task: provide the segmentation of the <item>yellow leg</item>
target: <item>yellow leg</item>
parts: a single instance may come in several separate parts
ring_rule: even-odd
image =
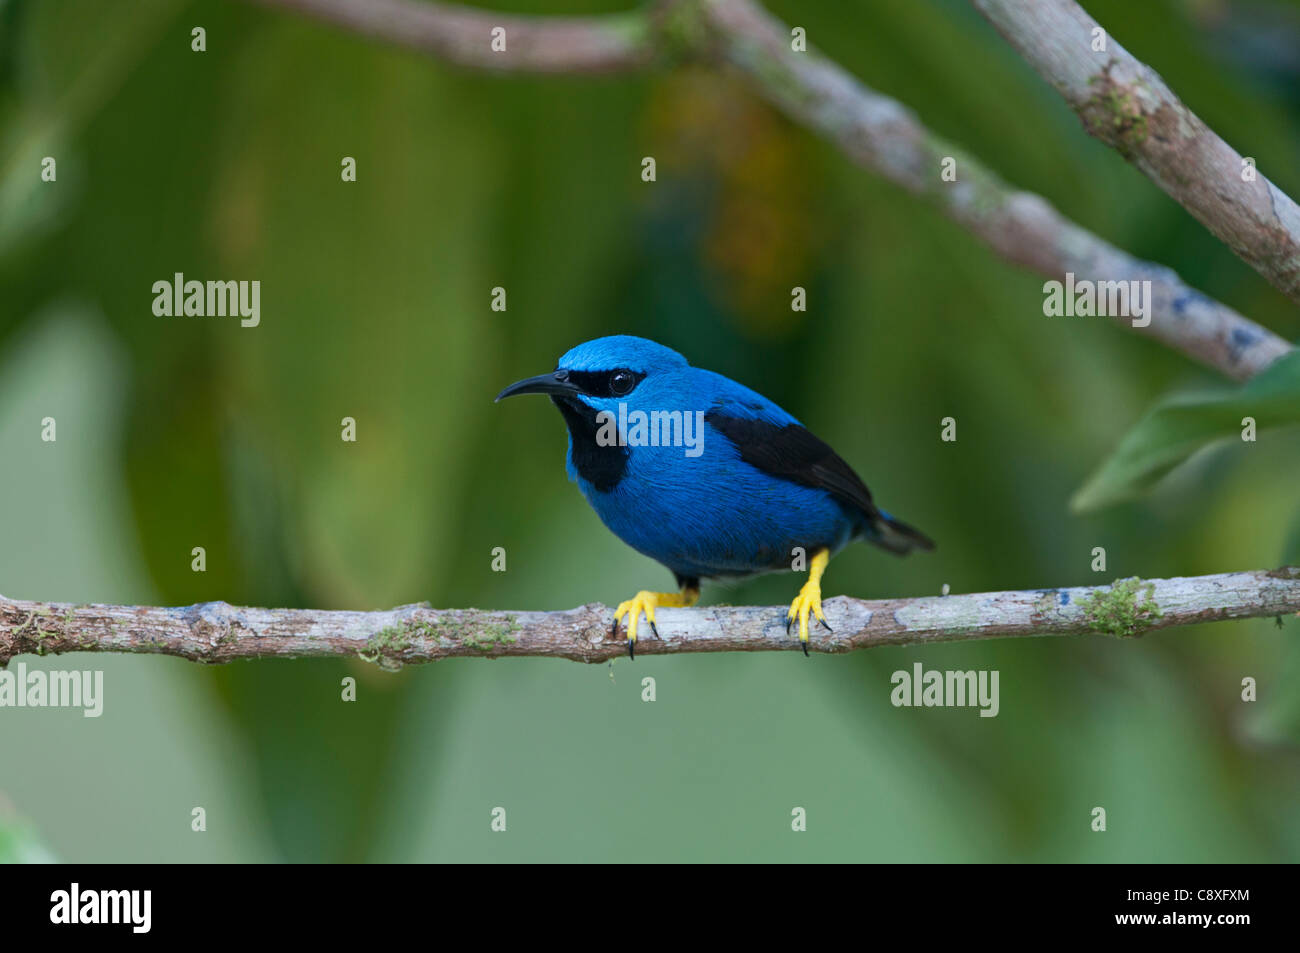
[[[680,593],[658,593],[644,590],[639,592],[630,600],[622,602],[616,609],[612,631],[616,636],[619,622],[628,615],[627,636],[629,655],[634,658],[634,648],[637,637],[639,618],[643,611],[656,637],[658,636],[655,620],[655,611],[657,607],[689,607],[694,605],[700,596],[699,588],[684,588]]]
[[[792,603],[787,616],[787,633],[797,617],[799,624],[799,637],[806,657],[808,654],[808,625],[810,613],[829,631],[830,627],[826,622],[821,606],[821,592],[820,581],[829,561],[830,555],[827,549],[819,549],[810,560],[809,577]]]

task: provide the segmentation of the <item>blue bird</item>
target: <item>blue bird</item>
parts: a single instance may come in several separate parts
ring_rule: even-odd
[[[787,612],[787,633],[797,618],[800,642],[807,656],[810,614],[829,630],[821,608],[821,579],[831,556],[853,539],[863,539],[898,555],[935,546],[925,535],[876,507],[867,486],[835,452],[786,411],[758,393],[719,374],[691,366],[680,353],[641,337],[618,335],[589,340],[561,356],[555,371],[513,383],[495,399],[522,394],[548,394],[563,416],[569,432],[567,471],[606,526],[628,545],[666,566],[676,577],[679,593],[642,591],[616,608],[612,632],[626,615],[628,653],[634,658],[639,618],[643,613],[657,638],[656,607],[691,607],[699,597],[701,579],[791,570],[801,554],[807,559],[809,577]]]

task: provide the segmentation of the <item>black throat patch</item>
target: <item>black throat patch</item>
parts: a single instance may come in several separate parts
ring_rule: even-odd
[[[599,427],[595,410],[583,402],[573,398],[553,395],[551,399],[561,412],[572,438],[572,461],[580,477],[602,492],[609,492],[621,481],[626,468],[628,451],[626,447],[616,445],[602,446],[597,443],[596,437]]]

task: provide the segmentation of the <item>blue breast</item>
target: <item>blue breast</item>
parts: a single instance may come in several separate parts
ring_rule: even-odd
[[[581,476],[574,464],[572,436],[569,448],[569,472],[606,526],[624,542],[685,578],[738,575],[790,568],[797,546],[810,556],[816,548],[840,549],[860,530],[861,515],[839,504],[828,492],[768,475],[743,461],[734,443],[704,421],[698,456],[689,456],[683,446],[628,446],[621,476],[613,486],[602,490]]]

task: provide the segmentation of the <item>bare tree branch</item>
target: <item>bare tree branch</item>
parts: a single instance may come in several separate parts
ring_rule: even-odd
[[[1137,259],[1067,219],[1037,194],[1013,189],[980,162],[933,134],[899,102],[865,87],[837,65],[813,51],[793,52],[789,29],[750,0],[662,0],[650,7],[617,17],[571,19],[511,17],[415,0],[256,0],[265,5],[299,11],[386,41],[428,52],[457,64],[500,70],[590,72],[638,69],[669,52],[730,64],[744,73],[761,93],[789,116],[831,140],[856,162],[929,201],[1009,261],[1057,281],[1068,273],[1092,281],[1151,281],[1151,325],[1138,330],[1239,381],[1250,377],[1290,350],[1289,342],[1185,284],[1170,268]],[[939,177],[943,158],[958,158],[958,181],[944,183]],[[506,28],[507,52],[492,53],[490,30],[498,24]]]
[[[16,655],[103,652],[171,655],[207,664],[258,658],[361,657],[388,667],[453,657],[549,657],[596,663],[626,654],[625,643],[610,633],[612,611],[598,603],[558,612],[441,610],[415,605],[373,612],[243,608],[216,602],[178,608],[25,602],[0,597],[0,667]],[[818,628],[811,633],[811,648],[836,654],[876,646],[994,638],[1100,633],[1129,638],[1151,630],[1220,620],[1278,616],[1300,611],[1300,567],[1154,580],[1121,580],[1112,585],[881,600],[835,597],[823,605],[833,632]],[[785,607],[716,607],[658,610],[659,639],[639,639],[637,655],[738,651],[799,651],[799,642],[785,633]]]
[[[550,73],[604,73],[647,66],[653,55],[648,14],[641,12],[584,18],[518,16],[419,0],[255,0],[263,5],[290,9],[359,33],[432,55],[463,66],[490,70]],[[504,49],[493,49],[493,30],[503,29]]]
[[[1079,279],[1152,281],[1152,314],[1150,326],[1139,330],[1239,381],[1254,375],[1291,349],[1290,343],[1187,285],[1171,269],[1135,258],[1065,218],[1040,196],[1011,188],[988,168],[927,130],[912,112],[894,100],[865,87],[836,64],[814,52],[798,53],[791,49],[789,30],[749,0],[708,0],[705,8],[719,55],[748,74],[765,96],[789,115],[835,142],[849,157],[912,192],[922,195],[1008,260],[1057,281],[1070,271]],[[942,182],[939,173],[945,156],[958,159],[957,182]],[[1121,325],[1131,326],[1131,319],[1120,317]]]
[[[1300,207],[1253,166],[1246,176],[1244,158],[1223,140],[1171,91],[1156,72],[1130,54],[1073,0],[972,0],[975,6],[1045,80],[1055,88],[1080,117],[1089,133],[1117,150],[1283,293],[1300,304]],[[1105,37],[1104,49],[1093,49],[1097,33]]]

